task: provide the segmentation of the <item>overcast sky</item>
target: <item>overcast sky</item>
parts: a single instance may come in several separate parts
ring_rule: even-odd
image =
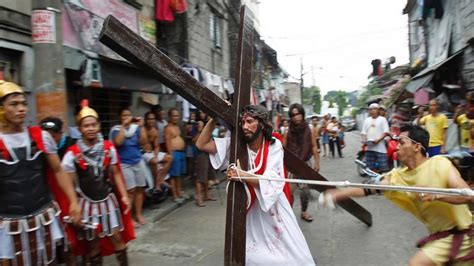
[[[341,0],[337,1],[327,0],[261,0],[259,6],[260,33],[265,41],[277,51],[279,64],[295,78],[300,78],[300,59],[302,59],[305,73],[304,79],[305,87],[314,84],[322,89],[323,94],[330,90],[342,90],[351,91],[367,84],[367,77],[371,71],[371,60],[378,58],[384,60],[391,56],[395,56],[397,60],[395,66],[408,63],[408,41],[407,16],[402,14],[402,10],[406,4],[406,0]]]

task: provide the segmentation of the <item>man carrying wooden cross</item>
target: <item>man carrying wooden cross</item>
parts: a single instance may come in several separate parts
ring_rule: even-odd
[[[291,199],[290,190],[288,183],[262,180],[245,180],[244,183],[247,194],[246,243],[246,265],[315,265],[306,241],[298,225],[290,203]],[[243,133],[243,140],[246,144],[248,156],[248,172],[229,166],[228,177],[237,181],[240,174],[246,176],[257,174],[282,179],[286,178],[283,157],[284,152],[281,141],[272,136],[272,127],[269,121],[269,115],[266,109],[261,106],[248,105],[242,108],[239,119],[239,125]],[[230,138],[221,138],[211,139],[211,133],[217,123],[212,118],[203,129],[196,143],[199,149],[210,154],[210,160],[215,169],[225,169],[228,165]]]

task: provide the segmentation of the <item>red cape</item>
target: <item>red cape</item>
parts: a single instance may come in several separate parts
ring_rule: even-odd
[[[65,216],[69,216],[69,201],[64,193],[60,188],[53,173],[49,167],[48,168],[47,175],[50,188],[61,209],[61,219]],[[122,236],[122,240],[126,243],[134,239],[135,239],[135,234],[130,210],[126,215],[124,211],[127,207],[122,203],[120,193],[116,190],[116,186],[113,186],[113,191],[117,196],[118,202],[119,200],[124,230],[121,232]],[[85,255],[87,251],[86,241],[77,239],[76,228],[70,225],[66,225],[66,231],[67,237],[72,247],[73,254],[77,256]],[[100,238],[101,256],[107,256],[114,253],[114,248],[112,242],[108,237]],[[104,143],[104,148],[109,149],[114,146],[110,142],[105,140]],[[124,180],[119,161],[118,161],[117,166],[124,183]],[[78,148],[77,144],[72,146],[68,150],[68,152]],[[112,171],[109,171],[110,175],[109,178],[114,181]],[[116,158],[119,160],[119,157]]]
[[[255,173],[259,175],[261,175],[265,172],[270,143],[270,141],[266,140],[265,141],[263,147],[260,148],[257,154],[255,161],[255,165],[259,165],[260,164],[261,152],[263,152],[263,160],[262,165]],[[287,199],[292,207],[293,201],[291,194],[291,189],[289,183],[285,182],[285,184],[283,188],[283,191]],[[250,203],[248,209],[247,207],[247,212],[252,207],[254,202],[256,198],[256,195],[255,188],[249,186],[250,198]],[[282,139],[281,135],[277,133],[273,133],[272,136],[281,141]],[[284,175],[284,179],[288,178],[288,173],[283,161]]]

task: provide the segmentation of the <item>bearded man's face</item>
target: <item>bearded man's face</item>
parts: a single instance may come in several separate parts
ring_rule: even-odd
[[[252,117],[248,115],[242,117],[241,122],[242,130],[244,134],[244,140],[246,143],[250,143],[254,141],[262,134],[263,126],[259,121],[257,118]]]

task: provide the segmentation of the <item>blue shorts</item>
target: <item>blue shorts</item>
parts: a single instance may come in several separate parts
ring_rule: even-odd
[[[329,135],[327,134],[323,134],[322,137],[322,144],[328,144],[329,142]]]
[[[387,154],[373,151],[367,151],[366,154],[366,159],[365,161],[368,167],[373,170],[379,170],[380,172],[384,172],[389,170]]]
[[[429,147],[428,150],[429,157],[431,157],[441,154],[441,145],[437,146]]]
[[[169,171],[169,175],[172,177],[184,176],[186,173],[186,153],[183,151],[173,151],[172,154],[173,159],[172,164]]]

